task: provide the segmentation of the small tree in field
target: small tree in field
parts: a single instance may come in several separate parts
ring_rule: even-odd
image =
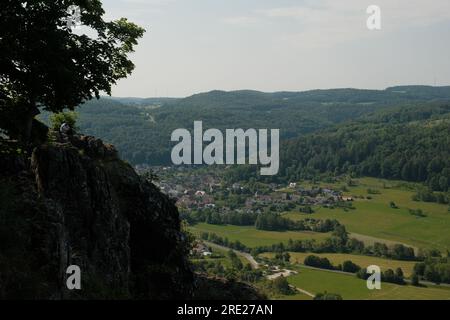
[[[289,295],[293,293],[293,291],[285,277],[281,276],[279,276],[275,280],[274,279],[272,284],[275,291],[278,293],[285,295]]]
[[[33,1],[17,0],[3,0],[0,9],[0,108],[1,116],[7,115],[14,122],[11,126],[20,126],[22,131],[19,135],[22,140],[29,141],[33,120],[41,108],[56,113],[67,109],[71,110],[84,102],[93,98],[99,98],[101,92],[111,95],[111,88],[118,80],[127,76],[132,72],[134,66],[127,56],[133,51],[138,39],[142,36],[145,30],[123,18],[115,21],[105,21],[101,0],[37,0]],[[67,22],[70,15],[69,6],[76,6],[80,8],[82,25],[91,29],[93,36],[75,33]]]

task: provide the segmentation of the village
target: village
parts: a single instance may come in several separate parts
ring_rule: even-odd
[[[354,198],[343,196],[341,191],[317,187],[305,187],[295,182],[291,182],[287,184],[239,182],[228,183],[219,175],[217,170],[202,169],[189,167],[179,166],[175,167],[152,167],[153,172],[158,176],[158,181],[151,181],[159,187],[161,191],[176,201],[177,206],[181,212],[189,213],[195,211],[208,209],[222,214],[233,213],[261,213],[265,211],[280,212],[296,210],[305,214],[313,213],[313,206],[333,207],[344,205],[350,207]],[[137,172],[142,172],[148,169],[140,167]]]

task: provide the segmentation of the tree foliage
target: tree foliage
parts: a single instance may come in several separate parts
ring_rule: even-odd
[[[403,123],[398,123],[397,116],[399,112],[408,119],[415,119],[416,109],[410,109],[410,117],[406,117],[405,110],[391,113],[389,118],[387,114],[369,121],[360,121],[346,124],[315,134],[288,142],[282,149],[280,173],[291,180],[310,178],[326,172],[336,175],[346,173],[392,179],[398,179],[417,182],[425,182],[431,190],[440,191],[449,191],[450,183],[450,106],[434,107],[435,114],[430,111],[428,120],[422,120],[422,113],[418,113],[421,120]],[[444,116],[439,112],[446,109]]]
[[[134,65],[127,57],[145,30],[123,18],[115,21],[105,21],[101,0],[66,0],[44,1],[3,0],[0,11],[0,70],[0,109],[5,112],[12,111],[26,124],[39,112],[38,107],[54,112],[59,112],[67,108],[71,110],[82,103],[95,97],[99,98],[101,92],[111,95],[111,86],[132,72]],[[69,16],[68,7],[76,4],[81,10],[81,24],[96,36],[76,33],[66,22]]]

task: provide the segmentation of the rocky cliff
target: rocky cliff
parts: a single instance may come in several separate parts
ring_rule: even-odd
[[[131,166],[119,159],[114,148],[93,137],[82,136],[73,139],[71,143],[48,143],[38,146],[27,154],[13,144],[3,146],[0,161],[0,299],[16,298],[67,299],[117,298],[158,299],[184,299],[192,296],[194,277],[187,260],[188,243],[180,229],[180,220],[174,203],[153,185],[139,177]],[[66,286],[66,268],[74,264],[81,268],[82,290],[68,290]]]

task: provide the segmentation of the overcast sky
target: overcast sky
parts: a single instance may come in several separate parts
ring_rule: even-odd
[[[132,57],[136,65],[133,75],[119,83],[113,90],[113,96],[132,96],[141,97],[164,96],[180,97],[216,89],[226,90],[251,89],[266,91],[301,91],[310,89],[351,87],[362,88],[381,88],[403,84],[450,85],[450,0],[265,0],[103,0],[107,18],[126,17],[148,30]],[[367,15],[366,10],[371,3],[380,6],[382,15],[382,29],[378,31],[369,31],[366,26]]]

